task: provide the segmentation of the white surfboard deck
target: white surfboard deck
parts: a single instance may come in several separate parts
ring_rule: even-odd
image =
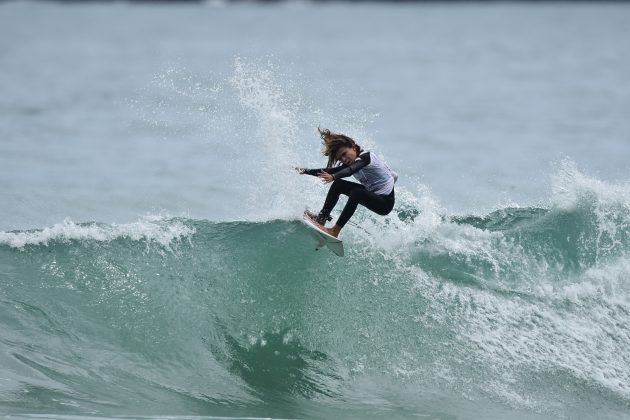
[[[329,248],[332,252],[341,257],[344,256],[343,242],[337,238],[321,230],[309,217],[304,214],[303,217],[303,221],[308,228],[309,234],[316,240],[318,244],[315,249],[320,249],[325,246]]]

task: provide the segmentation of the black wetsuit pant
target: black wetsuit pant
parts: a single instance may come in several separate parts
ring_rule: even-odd
[[[348,200],[343,210],[336,223],[338,226],[343,227],[352,216],[359,204],[380,215],[386,215],[390,213],[393,208],[395,200],[394,193],[394,188],[389,195],[379,195],[365,189],[363,185],[339,179],[333,182],[329,190],[323,207],[320,213],[324,218],[328,217],[338,201],[340,194],[348,195]]]

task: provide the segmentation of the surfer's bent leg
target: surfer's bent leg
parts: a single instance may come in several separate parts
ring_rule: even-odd
[[[363,186],[359,184],[340,179],[333,182],[329,190],[323,207],[319,214],[318,219],[322,220],[321,224],[324,224],[337,203],[340,195],[342,194],[350,196],[350,195],[355,189],[364,190]]]
[[[380,215],[385,215],[390,213],[393,208],[395,200],[394,197],[394,190],[388,195],[378,195],[364,189],[354,189],[350,194],[347,202],[335,225],[337,225],[342,228],[353,215],[358,205],[361,204],[370,210]]]

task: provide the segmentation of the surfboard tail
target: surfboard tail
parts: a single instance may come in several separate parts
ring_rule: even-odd
[[[342,242],[326,242],[326,246],[334,253],[338,256],[343,257],[344,255],[344,251]]]

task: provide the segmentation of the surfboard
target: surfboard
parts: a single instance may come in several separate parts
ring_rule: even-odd
[[[337,238],[321,230],[305,213],[302,220],[307,227],[309,234],[317,241],[316,250],[318,250],[325,246],[338,256],[344,256],[343,242]]]

